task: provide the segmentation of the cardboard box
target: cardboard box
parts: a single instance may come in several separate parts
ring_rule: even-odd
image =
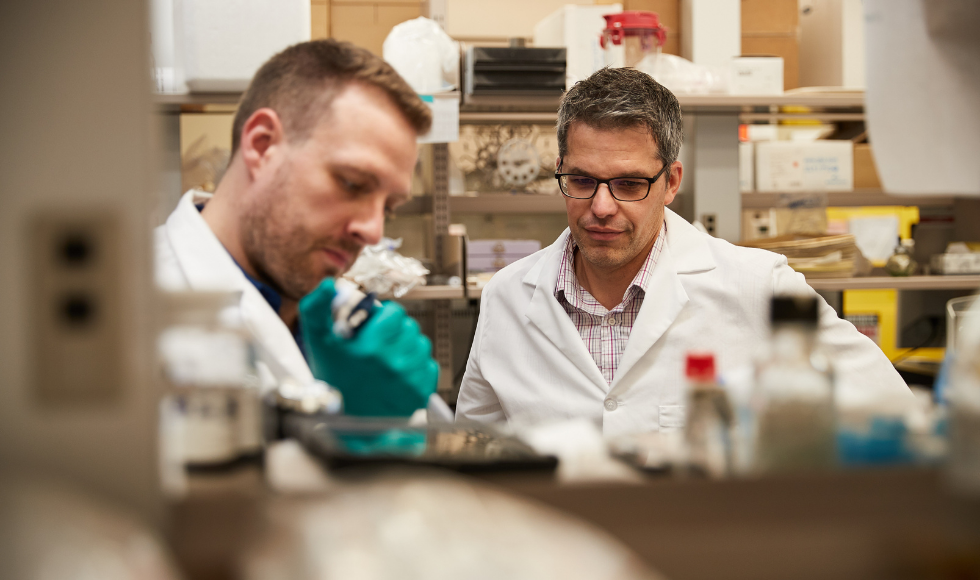
[[[382,56],[382,46],[385,39],[395,25],[422,16],[422,8],[420,0],[411,1],[371,2],[349,0],[343,2],[335,1],[330,4],[330,36],[335,39],[347,41],[367,49],[378,56]]]
[[[825,141],[810,142],[775,141],[757,143],[755,152],[756,162],[756,189],[761,192],[824,191],[853,191],[853,144],[849,141]]]
[[[802,13],[800,21],[800,44],[801,82],[803,86],[840,86],[850,88],[864,88],[866,68],[865,60],[864,14],[861,0],[805,0],[806,10]]]
[[[799,27],[799,13],[798,0],[741,0],[741,31],[743,35],[796,35]]]
[[[796,35],[742,35],[741,42],[741,55],[746,56],[778,56],[783,58],[783,90],[788,90],[799,87],[800,72],[799,67],[799,44]]]
[[[733,59],[730,68],[730,76],[729,93],[739,95],[781,95],[783,91],[783,74],[784,66],[782,57],[768,56],[758,57],[740,57]]]
[[[854,188],[862,188],[881,189],[881,184],[876,167],[871,146],[870,144],[855,144],[853,156]]]

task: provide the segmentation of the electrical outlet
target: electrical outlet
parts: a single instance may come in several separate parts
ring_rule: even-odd
[[[42,406],[60,407],[78,404],[103,404],[117,399],[122,389],[121,358],[123,352],[121,302],[120,233],[118,218],[111,214],[70,215],[62,213],[47,213],[34,220],[31,232],[31,265],[33,269],[30,297],[33,301],[32,331],[33,391]]]
[[[715,236],[717,224],[716,223],[716,214],[712,213],[705,213],[701,215],[701,220],[700,220],[702,224],[710,235]]]

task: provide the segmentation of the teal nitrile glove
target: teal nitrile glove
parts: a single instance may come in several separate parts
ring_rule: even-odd
[[[417,323],[398,303],[388,302],[375,308],[371,316],[359,329],[353,339],[343,339],[333,332],[332,302],[336,294],[333,278],[328,278],[316,289],[300,301],[299,308],[301,328],[311,369],[315,377],[328,383],[341,391],[344,399],[344,412],[349,415],[372,416],[409,416],[417,409],[425,407],[430,396],[436,390],[439,365],[431,358],[431,343],[421,332]]]

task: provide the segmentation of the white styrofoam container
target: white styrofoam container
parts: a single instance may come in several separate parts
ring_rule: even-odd
[[[783,93],[783,58],[774,56],[750,56],[733,58],[730,67],[729,93],[739,95],[779,95]]]
[[[604,57],[599,41],[605,22],[603,15],[619,13],[623,11],[622,3],[591,6],[575,5],[566,5],[545,17],[534,26],[533,42],[535,47],[566,47],[566,88],[570,88],[574,83],[584,79],[604,66]]]
[[[219,92],[244,90],[259,67],[272,56],[290,45],[310,40],[311,32],[311,6],[309,0],[174,0],[175,55],[183,70],[186,84],[190,92]]]
[[[936,254],[931,257],[931,267],[934,272],[941,274],[976,274],[980,273],[980,253],[945,253],[943,254]]]
[[[760,142],[755,145],[756,190],[760,192],[818,191],[849,191],[853,189],[853,144],[849,141],[837,141],[826,140],[809,142],[781,141]]]

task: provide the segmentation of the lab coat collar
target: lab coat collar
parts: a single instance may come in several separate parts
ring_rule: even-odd
[[[262,357],[274,375],[280,380],[288,376],[301,381],[311,381],[313,376],[296,342],[289,329],[258,290],[247,278],[204,220],[195,204],[208,199],[207,194],[192,189],[182,197],[177,208],[166,221],[166,229],[169,240],[191,290],[205,291],[209,290],[242,291],[241,305],[243,321],[260,348],[270,356]]]
[[[552,341],[587,378],[605,393],[616,389],[617,385],[667,331],[689,300],[679,275],[699,273],[714,269],[716,264],[704,235],[676,213],[665,208],[667,238],[661,255],[651,275],[646,294],[612,385],[607,384],[570,318],[554,296],[560,261],[571,230],[566,229],[553,244],[546,249],[543,257],[532,266],[522,280],[523,284],[533,287],[533,294],[526,313],[527,319]]]

